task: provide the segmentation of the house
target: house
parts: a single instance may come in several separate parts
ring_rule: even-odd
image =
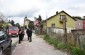
[[[24,24],[25,28],[27,28],[30,21],[27,17],[26,15],[24,19]]]
[[[73,16],[73,18],[77,21],[78,20],[82,20],[82,18],[78,16]]]
[[[43,30],[46,30],[47,26],[46,20],[43,20],[42,22],[43,26]]]
[[[36,19],[34,22],[34,26],[39,26],[39,21]]]
[[[67,13],[64,11],[60,11],[62,12],[56,12],[56,14],[46,19],[43,23],[43,28],[47,27],[48,28],[55,28],[53,29],[57,31],[55,32],[59,32],[63,33],[65,31],[63,31],[65,27],[65,25],[63,24],[65,24],[64,20],[66,19],[66,24],[67,32],[71,32],[71,29],[75,29],[75,23],[76,19],[75,19]]]
[[[74,28],[79,29],[85,29],[85,19],[80,19],[82,20],[77,20],[76,23],[76,27]]]

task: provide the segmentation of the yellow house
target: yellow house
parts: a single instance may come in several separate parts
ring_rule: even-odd
[[[47,27],[46,24],[47,26],[46,21],[47,20],[43,20],[42,22],[44,31]]]
[[[46,25],[47,29],[48,27],[59,28],[64,28],[64,22],[63,22],[66,18],[66,28],[68,29],[67,32],[69,30],[70,32],[70,29],[74,29],[75,27],[75,22],[76,20],[74,18],[64,11],[58,12],[60,13],[56,12],[56,14],[48,18],[47,17],[47,21],[46,19],[43,24],[44,24],[43,27],[44,29]]]

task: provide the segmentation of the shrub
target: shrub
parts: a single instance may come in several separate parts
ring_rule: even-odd
[[[85,50],[81,49],[77,47],[73,47],[72,49],[73,55],[85,55]]]
[[[53,44],[55,48],[61,49],[65,49],[66,47],[66,45],[64,43],[59,41],[58,39],[49,37],[48,35],[45,35],[44,40],[46,40],[49,44]]]
[[[47,34],[44,36],[44,40],[48,41],[46,40],[50,38],[49,37]]]
[[[44,41],[45,39],[49,44],[53,44],[55,48],[61,49],[64,50],[68,50],[66,51],[74,55],[85,55],[85,50],[81,49],[77,47],[74,47],[70,45],[66,44],[65,43],[58,40],[59,39],[49,37],[49,35],[45,35],[44,37]]]
[[[73,54],[74,55],[78,55],[79,53],[79,48],[75,47],[74,46],[72,50]]]
[[[61,43],[58,43],[57,48],[60,49],[65,49],[66,47],[66,46],[63,42],[59,42]]]
[[[45,40],[50,44],[54,44],[52,45],[57,46],[58,42],[58,40],[54,38],[51,38],[47,35],[45,35],[44,40]]]

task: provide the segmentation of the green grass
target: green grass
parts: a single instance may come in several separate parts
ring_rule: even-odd
[[[59,49],[63,49],[67,47],[66,46],[62,41],[61,43],[58,39],[52,38],[51,38],[47,35],[45,35],[44,40],[45,40],[50,44],[55,45],[53,46]]]
[[[85,50],[81,49],[77,47],[73,47],[72,49],[73,55],[85,55]]]
[[[66,50],[67,52],[71,52],[72,54],[73,55],[85,55],[85,50],[81,49],[77,47],[75,47],[68,45],[63,42],[58,40],[59,39],[51,38],[48,36],[50,35],[45,35],[44,37],[44,41],[45,39],[48,43],[52,45],[56,48],[62,50]]]

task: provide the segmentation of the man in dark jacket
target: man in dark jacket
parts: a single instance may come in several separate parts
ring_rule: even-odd
[[[27,28],[26,32],[28,37],[29,42],[32,42],[32,29],[28,28]]]
[[[21,41],[22,41],[25,34],[23,29],[21,27],[19,30],[19,35],[18,33],[19,37],[19,43],[21,43]]]

